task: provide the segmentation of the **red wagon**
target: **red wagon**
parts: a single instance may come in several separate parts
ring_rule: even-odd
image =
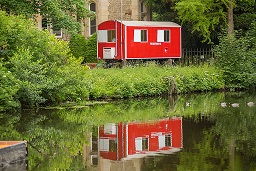
[[[137,60],[161,60],[174,59],[181,58],[181,26],[175,23],[171,22],[164,22],[142,21],[127,21],[109,20],[111,21],[106,21],[98,25],[98,38],[97,36],[98,44],[98,59],[108,61],[114,61]]]

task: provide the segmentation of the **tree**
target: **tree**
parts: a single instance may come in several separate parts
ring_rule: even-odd
[[[191,24],[192,26],[192,32],[198,32],[202,35],[204,39],[202,40],[205,42],[211,42],[211,32],[215,30],[216,26],[221,24],[226,18],[226,13],[224,10],[223,5],[227,5],[227,0],[224,0],[216,2],[215,0],[196,0],[192,1],[188,0],[180,0],[180,1],[176,3],[175,10],[177,10],[178,14],[178,18],[182,21],[182,24]]]
[[[42,0],[44,1],[36,0],[0,0],[0,9],[9,13],[10,14],[23,15],[27,18],[31,18],[35,16],[35,14],[39,14],[43,16],[42,17],[47,19],[47,22],[51,23],[54,27],[61,28],[68,30],[70,32],[79,32],[81,27],[81,21],[89,16],[93,16],[93,13],[86,8],[86,1],[82,0]]]
[[[226,28],[226,29],[231,36],[234,32],[234,29],[242,29],[246,31],[249,28],[250,24],[256,17],[254,10],[255,10],[255,0],[192,0],[163,0],[159,1],[153,0],[147,0],[148,5],[152,7],[154,13],[153,13],[157,20],[163,20],[172,21],[178,18],[182,23],[182,25],[185,30],[190,30],[197,39],[202,37],[203,42],[211,43],[217,36],[217,34],[222,28]]]

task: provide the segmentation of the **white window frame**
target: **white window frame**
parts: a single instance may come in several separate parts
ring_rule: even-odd
[[[158,138],[159,149],[160,149],[167,146],[166,137],[170,137],[171,145],[172,147],[172,134],[166,134],[164,135],[159,135]]]
[[[157,30],[157,42],[171,42],[171,31],[169,30]],[[168,37],[169,35],[169,41],[166,41],[165,38],[165,31],[168,31],[169,33]]]
[[[134,42],[148,42],[148,30],[146,29],[134,29]],[[142,41],[141,38],[142,35],[142,31],[146,31],[146,36],[147,40],[146,41]]]

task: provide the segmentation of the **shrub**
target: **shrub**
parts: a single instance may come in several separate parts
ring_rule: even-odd
[[[0,63],[0,112],[14,108],[19,107],[20,104],[19,103],[15,98],[16,93],[19,89],[20,85],[19,86],[19,81],[14,77],[12,72],[8,71],[7,68],[3,67],[1,61]]]
[[[221,36],[219,45],[215,46],[214,51],[216,58],[216,65],[219,69],[223,71],[223,75],[225,82],[226,87],[231,88],[244,88],[255,87],[256,83],[256,76],[255,72],[256,68],[256,61],[255,54],[256,56],[255,45],[255,38],[256,34],[253,33],[255,29],[253,28],[247,33],[251,33],[245,36],[238,38],[228,35]]]
[[[82,60],[80,58],[76,59],[71,54],[67,42],[54,38],[54,35],[50,35],[48,31],[41,31],[33,27],[32,23],[20,17],[8,16],[4,13],[0,11],[0,43],[1,47],[0,56],[5,59],[3,63],[4,67],[1,68],[1,72],[5,73],[7,69],[13,74],[10,74],[9,81],[5,80],[3,85],[13,90],[8,97],[1,96],[2,99],[10,99],[9,101],[13,100],[14,102],[19,100],[23,106],[31,107],[41,105],[45,103],[61,102],[68,100],[75,101],[81,99],[88,98],[89,94],[88,92],[87,83],[83,79],[88,69],[80,65]],[[16,81],[21,85],[18,87],[12,87]]]
[[[89,63],[93,63],[97,62],[97,36],[95,32],[94,34],[89,37],[86,43],[86,49],[85,58],[84,62]]]
[[[82,35],[80,34],[76,34],[72,35],[70,41],[69,46],[71,50],[71,53],[77,58],[82,57],[83,59],[83,63],[93,63],[97,62],[97,37],[95,32],[92,36],[87,39]]]
[[[85,60],[86,52],[86,43],[87,43],[86,39],[83,35],[79,34],[73,34],[71,37],[69,44],[71,54],[77,58],[83,58],[81,59]]]

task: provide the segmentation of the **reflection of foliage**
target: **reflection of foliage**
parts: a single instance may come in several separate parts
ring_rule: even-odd
[[[203,116],[209,115],[215,112],[219,107],[220,101],[221,103],[224,99],[224,93],[205,93],[201,94],[192,94],[181,96],[179,96],[175,103],[173,110],[174,115],[190,116],[194,116],[198,117],[199,115],[197,114],[202,114],[199,116]],[[185,104],[189,102],[189,106]],[[212,118],[215,116],[211,116]]]
[[[177,168],[177,170],[182,170],[180,171],[187,170],[206,170],[204,171],[211,170],[222,170],[227,169],[228,155],[228,151],[224,149],[222,149],[219,145],[219,139],[212,133],[214,132],[205,132],[204,139],[200,142],[202,143],[195,144],[195,148],[190,151],[184,150],[184,151],[180,153],[180,164]]]
[[[22,137],[20,135],[19,133],[15,127],[16,126],[15,123],[20,120],[20,115],[3,114],[1,115],[0,113],[0,140],[16,140]]]
[[[256,149],[254,148],[256,145],[256,141],[255,143],[256,136],[255,131],[256,127],[255,122],[256,118],[255,114],[256,112],[256,108],[254,107],[248,107],[245,103],[249,101],[255,99],[255,95],[247,93],[231,93],[226,96],[227,100],[231,98],[232,96],[233,101],[227,101],[231,103],[233,103],[235,99],[237,101],[236,102],[240,104],[239,108],[231,108],[231,107],[220,110],[215,114],[216,123],[215,130],[228,145],[229,145],[231,140],[235,140],[236,150],[237,150],[247,156],[253,157],[252,156],[256,157]],[[241,98],[241,97],[245,97],[246,98]]]
[[[180,116],[196,121],[195,125],[203,124],[202,120],[208,123],[208,127],[203,128],[205,134],[201,137],[202,128],[196,127],[191,128],[184,125],[188,124],[183,119],[183,128],[192,130],[189,133],[184,133],[184,147],[190,145],[189,149],[185,148],[174,158],[167,158],[175,161],[175,165],[179,165],[180,170],[185,169],[192,170],[201,167],[197,170],[206,170],[214,167],[218,170],[229,168],[227,164],[229,158],[228,154],[231,142],[235,139],[236,151],[240,152],[235,154],[235,166],[241,168],[241,166],[248,168],[256,168],[253,166],[243,166],[249,161],[250,157],[255,157],[255,144],[256,134],[254,133],[255,127],[255,107],[250,108],[246,106],[245,101],[255,101],[255,95],[251,94],[237,93],[217,93],[215,94],[202,94],[179,96],[173,99],[157,98],[126,100],[102,104],[98,104],[81,109],[55,110],[51,111],[44,110],[36,112],[32,111],[25,111],[23,115],[14,115],[7,114],[1,115],[0,139],[5,140],[9,140],[26,139],[29,143],[29,167],[33,170],[60,170],[71,169],[80,170],[84,167],[83,162],[83,145],[88,143],[90,132],[93,132],[93,136],[97,134],[97,126],[107,123],[114,123],[125,122],[157,120],[165,117]],[[145,159],[143,162],[147,164],[150,163],[146,169],[157,166],[170,166],[170,163],[166,163],[164,157],[160,158],[156,158],[151,164],[152,159]],[[229,103],[236,102],[240,103],[240,108],[222,108],[218,106],[220,101],[225,101]],[[245,162],[238,158],[240,153],[249,158]],[[185,105],[186,102],[190,102],[190,106]],[[190,143],[192,139],[194,144]],[[203,120],[200,116],[204,116]],[[188,134],[192,137],[187,137]]]

